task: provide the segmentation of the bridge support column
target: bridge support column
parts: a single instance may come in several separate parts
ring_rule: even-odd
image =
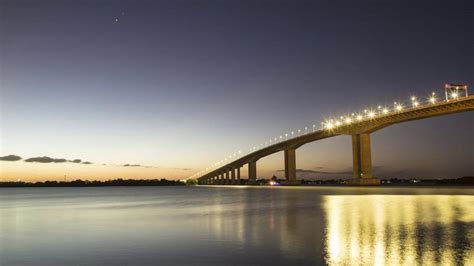
[[[257,170],[256,165],[256,161],[250,161],[248,164],[248,183],[250,184],[252,184],[256,183]]]
[[[233,168],[231,170],[231,182],[229,183],[233,184],[237,183],[236,182],[235,170],[237,169]]]
[[[284,152],[285,172],[285,176],[286,182],[283,184],[290,185],[294,185],[299,184],[301,183],[297,181],[296,176],[296,153],[295,149],[286,149]]]
[[[237,184],[241,185],[240,184],[240,176],[241,178],[240,173],[240,165],[237,169]]]
[[[226,169],[225,172],[225,179],[224,184],[229,184],[230,182],[230,180],[229,169]]]
[[[219,179],[218,184],[221,185],[223,184],[224,180],[224,174],[222,173],[219,174]]]
[[[352,135],[353,164],[353,175],[354,179],[350,180],[349,185],[380,185],[380,179],[374,178],[372,176],[371,153],[370,133],[363,133],[361,134]]]

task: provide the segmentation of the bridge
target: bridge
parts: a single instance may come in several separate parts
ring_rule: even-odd
[[[330,120],[322,123],[322,128],[308,133],[306,129],[303,134],[286,140],[281,136],[270,141],[268,146],[258,149],[254,148],[250,153],[205,173],[198,173],[198,183],[208,185],[232,185],[241,183],[240,169],[248,163],[248,184],[257,183],[257,160],[277,152],[284,151],[285,184],[292,185],[300,184],[296,178],[296,149],[307,143],[342,135],[352,136],[353,170],[353,178],[348,183],[354,185],[380,185],[380,179],[373,177],[372,172],[370,134],[391,125],[416,120],[474,110],[474,96],[460,97],[456,94],[450,99],[438,101],[433,94],[426,103],[421,103],[413,96],[410,108],[395,102],[393,109],[382,108],[381,106],[373,110],[366,110],[361,114],[354,114],[335,120]]]

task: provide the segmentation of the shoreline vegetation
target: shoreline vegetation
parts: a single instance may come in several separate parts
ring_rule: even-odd
[[[186,181],[176,180],[169,180],[162,178],[164,179],[117,179],[102,181],[95,180],[93,181],[86,180],[62,181],[27,182],[21,181],[0,181],[0,188],[3,187],[93,187],[126,186],[174,186],[197,185],[197,180],[191,179]],[[386,179],[381,179],[381,186],[460,186],[474,186],[474,176],[466,176],[455,179],[400,179],[396,178]],[[321,186],[346,185],[348,179],[331,179],[329,180],[301,180],[301,186]],[[265,179],[259,179],[254,185],[279,185],[284,183],[284,180],[273,178],[269,180]],[[247,180],[241,180],[241,185],[247,185]]]
[[[94,187],[117,186],[179,186],[186,185],[185,183],[179,180],[155,179],[116,179],[103,181],[93,180],[95,181],[83,180],[78,179],[73,181],[53,181],[35,182],[13,181],[0,181],[0,187]]]

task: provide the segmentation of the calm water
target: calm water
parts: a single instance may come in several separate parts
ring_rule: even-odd
[[[237,265],[315,265],[328,264],[337,265],[398,264],[451,265],[455,264],[474,265],[474,189],[457,188],[307,188],[183,187],[139,187],[111,188],[40,188],[0,189],[0,265]]]

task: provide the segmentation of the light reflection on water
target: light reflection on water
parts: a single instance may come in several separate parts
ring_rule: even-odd
[[[334,265],[414,265],[418,264],[429,265],[474,265],[474,252],[473,248],[474,238],[473,226],[474,222],[474,196],[427,195],[346,195],[344,196],[324,196],[324,203],[327,222],[326,241],[327,263]]]
[[[0,265],[230,265],[286,265],[425,264],[458,264],[473,265],[474,221],[474,190],[457,188],[361,188],[321,187],[317,188],[203,187],[119,187],[115,188],[62,188],[0,189]]]

